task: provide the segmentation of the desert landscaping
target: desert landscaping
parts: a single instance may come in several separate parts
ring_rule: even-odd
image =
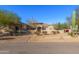
[[[23,11],[19,9],[15,6],[13,6],[17,8],[17,12],[13,12],[14,10],[16,11],[14,7],[13,11],[8,10],[4,9],[6,10],[0,10],[0,53],[4,53],[2,54],[9,53],[13,54],[17,53],[21,53],[19,54],[24,53],[22,54],[27,53],[79,53],[79,8],[77,8],[77,7],[72,10],[71,9],[71,13],[70,10],[69,12],[70,8],[69,6],[69,10],[65,11],[63,9],[65,9],[60,6],[62,9],[61,9],[57,11],[56,7],[54,11],[54,6],[46,7],[45,8],[47,9],[44,9],[46,11],[42,11],[43,9],[42,10],[39,6],[32,6],[35,8],[34,10],[33,10],[29,9],[30,7],[31,9],[31,6],[27,7],[27,6],[22,7],[21,9],[24,8],[23,10],[25,10],[25,11]],[[36,8],[36,7],[38,8],[39,7],[39,10],[37,9],[38,10],[36,13]],[[31,15],[30,11],[34,14]],[[27,10],[29,11],[28,13],[26,10],[28,9],[30,10]],[[58,9],[60,8],[56,6]],[[45,6],[42,6],[40,7],[44,7]],[[65,7],[68,8],[68,6]],[[57,12],[54,12],[55,10]],[[68,12],[68,14],[65,13]],[[64,12],[61,12],[62,11]],[[44,12],[46,13],[43,13]]]
[[[48,35],[39,35],[41,36],[35,35],[30,35],[16,36],[10,36],[0,37],[0,41],[11,42],[21,42],[22,41],[27,43],[28,41],[28,43],[35,42],[79,42],[79,36],[78,35],[74,37],[69,36],[67,33],[62,33],[62,34]]]
[[[35,20],[33,19],[35,18],[31,18],[27,20],[27,23],[22,23],[19,16],[12,12],[4,10],[1,10],[0,13],[1,16],[0,17],[1,18],[0,21],[0,40],[2,40],[8,42],[12,42],[10,41],[15,42],[23,41],[28,42],[79,42],[79,24],[77,19],[75,19],[79,17],[78,16],[77,14],[79,9],[78,10],[74,10],[72,13],[72,17],[71,18],[67,18],[66,22],[64,23],[49,24],[47,23],[39,22]]]

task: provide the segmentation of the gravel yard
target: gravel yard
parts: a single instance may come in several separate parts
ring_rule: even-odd
[[[50,35],[38,35],[40,36],[36,35],[30,35],[16,36],[8,36],[0,37],[1,42],[2,41],[11,42],[17,42],[21,41],[28,42],[79,42],[79,36],[73,37],[69,36],[69,35],[65,33],[63,34],[58,34],[52,35],[54,34]]]

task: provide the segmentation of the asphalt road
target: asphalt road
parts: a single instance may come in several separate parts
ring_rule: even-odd
[[[78,55],[79,51],[79,43],[73,42],[75,43],[67,43],[69,42],[63,43],[65,42],[61,43],[63,42],[57,43],[59,42],[45,43],[32,43],[28,42],[30,43],[26,42],[14,42],[16,43],[12,42],[14,43],[10,42],[12,43],[8,42],[1,42],[0,40],[0,54],[68,54],[77,53]]]

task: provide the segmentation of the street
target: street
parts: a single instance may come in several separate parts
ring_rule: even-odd
[[[28,42],[30,43],[26,42],[17,42],[13,43],[15,42],[11,43],[5,42],[7,43],[2,42],[1,44],[0,42],[0,53],[3,54],[8,54],[6,53],[11,54],[66,54],[64,53],[70,54],[75,53],[79,53],[79,43],[77,42],[72,42],[74,43],[68,42],[70,43],[66,42],[65,43],[63,42],[58,42],[60,43],[56,42],[54,42],[50,43],[52,42],[46,43],[47,42],[43,43],[45,42],[40,43],[36,43]]]

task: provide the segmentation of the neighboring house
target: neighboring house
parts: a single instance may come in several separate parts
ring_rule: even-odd
[[[58,31],[54,29],[54,26],[50,25],[48,26],[47,26],[45,30],[42,31],[46,34],[51,34],[58,33]]]
[[[48,24],[42,23],[33,23],[34,27],[32,27],[31,31],[30,29],[31,33],[35,33],[46,34],[54,34],[52,33],[57,31],[54,29],[54,26],[49,26]]]
[[[40,23],[32,23],[32,24],[27,26],[27,31],[28,29],[31,33],[35,34],[33,33],[39,32],[41,34],[43,29],[47,29],[45,28],[49,25],[48,24]]]
[[[36,30],[37,31],[39,31],[42,35],[44,29],[45,31],[48,26],[48,24],[42,23],[37,23]]]

